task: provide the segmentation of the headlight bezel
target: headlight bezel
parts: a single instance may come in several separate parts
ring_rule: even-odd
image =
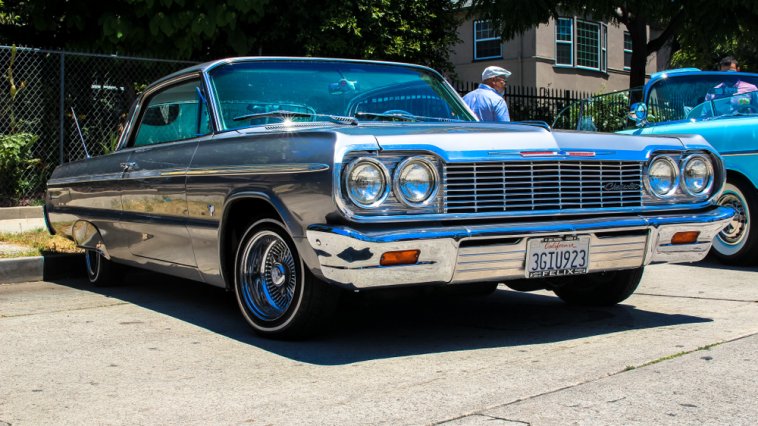
[[[393,191],[396,199],[406,206],[413,208],[422,208],[427,206],[436,200],[440,185],[440,176],[437,167],[427,158],[420,156],[412,156],[406,158],[396,165],[394,172],[392,182]],[[428,170],[431,178],[431,189],[426,197],[421,201],[415,202],[408,199],[403,192],[400,181],[402,173],[407,167],[414,163],[421,164],[424,168]]]
[[[715,180],[715,174],[712,160],[706,155],[699,153],[695,153],[687,156],[681,161],[681,170],[680,185],[684,193],[692,197],[699,198],[704,198],[710,196]],[[696,159],[702,160],[706,167],[708,174],[707,183],[700,192],[692,192],[687,184],[687,167]]]
[[[648,192],[650,194],[656,198],[662,200],[670,200],[676,197],[678,188],[680,187],[681,173],[677,161],[669,155],[659,154],[652,158],[648,164],[643,181]],[[651,177],[650,173],[654,165],[659,161],[664,161],[670,165],[674,172],[674,181],[673,181],[670,189],[664,193],[660,193],[655,191],[651,182]]]
[[[374,158],[368,157],[359,157],[349,162],[345,169],[343,185],[344,183],[345,193],[351,203],[360,208],[365,209],[373,209],[382,205],[389,195],[391,190],[391,178],[387,167],[380,161]],[[352,186],[350,177],[356,167],[364,163],[368,163],[376,167],[380,171],[383,181],[383,187],[380,196],[374,202],[368,203],[364,203],[354,198],[351,190]]]

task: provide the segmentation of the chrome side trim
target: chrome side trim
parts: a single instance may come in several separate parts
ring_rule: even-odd
[[[166,171],[161,172],[161,176],[175,176],[179,175],[196,176],[227,176],[242,175],[275,174],[308,173],[326,171],[330,169],[329,165],[318,163],[287,163],[283,164],[271,164],[244,166],[238,166],[207,168],[195,168]]]

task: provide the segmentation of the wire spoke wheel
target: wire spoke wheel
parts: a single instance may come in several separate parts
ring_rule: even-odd
[[[752,227],[753,212],[758,211],[758,194],[752,185],[741,180],[737,179],[726,184],[723,192],[718,201],[720,205],[733,208],[736,213],[730,222],[717,236],[714,240],[712,253],[725,263],[740,265],[752,265],[758,263],[758,234]]]
[[[265,230],[256,234],[249,240],[242,253],[241,262],[240,283],[242,295],[247,308],[259,319],[265,321],[276,321],[284,315],[292,304],[298,280],[298,269],[293,255],[287,244],[276,232]]]
[[[727,227],[719,234],[719,238],[725,243],[733,246],[741,243],[745,236],[748,223],[748,213],[745,205],[742,199],[733,193],[725,193],[719,201],[719,205],[728,206],[734,208],[737,213]]]

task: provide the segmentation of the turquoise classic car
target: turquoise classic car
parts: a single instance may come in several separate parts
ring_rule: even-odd
[[[567,107],[556,119],[554,127],[570,127],[580,130],[612,131],[634,135],[673,135],[696,134],[705,138],[722,155],[727,174],[727,183],[719,199],[720,204],[734,207],[738,213],[729,225],[718,236],[713,244],[712,253],[726,263],[742,265],[758,265],[758,229],[753,229],[753,223],[758,217],[758,74],[738,72],[704,71],[692,68],[665,71],[654,74],[643,88],[597,96]],[[635,98],[641,101],[629,107],[629,102]]]

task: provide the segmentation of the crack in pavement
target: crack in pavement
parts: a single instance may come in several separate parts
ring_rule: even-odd
[[[475,415],[497,418],[484,413],[484,412],[501,408],[521,402],[527,401],[577,387],[583,385],[593,383],[598,381],[642,368],[648,367],[652,365],[671,360],[696,352],[706,350],[716,345],[722,345],[758,335],[758,331],[731,339],[713,343],[692,350],[660,357],[654,360],[649,361],[638,366],[628,367],[622,370],[616,372],[612,372],[602,376],[571,384],[558,388],[504,403],[495,405],[476,411],[459,416],[434,423],[436,425],[441,425],[456,420]],[[523,421],[517,421],[522,423],[529,424]]]
[[[106,304],[101,305],[85,307],[65,309],[58,310],[37,312],[31,313],[18,314],[12,315],[0,314],[0,318],[13,318],[46,314],[66,312],[73,311],[79,311],[91,309],[96,309],[115,306],[130,304],[129,302],[120,302],[116,303]]]
[[[758,300],[740,299],[733,299],[713,297],[687,296],[677,295],[655,294],[639,292],[635,292],[634,295],[640,295],[656,297],[679,298],[686,299],[705,300],[722,301],[733,302],[754,303],[758,303]]]

